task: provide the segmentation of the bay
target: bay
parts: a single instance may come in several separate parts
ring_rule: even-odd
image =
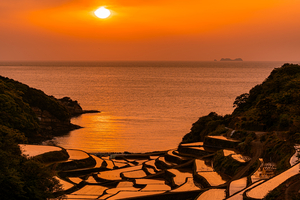
[[[87,114],[72,119],[72,123],[85,127],[74,131],[64,136],[55,138],[58,145],[69,149],[81,149],[91,153],[100,152],[145,152],[175,148],[180,142],[183,136],[188,133],[192,125],[198,118],[211,112],[215,112],[221,115],[230,114],[233,110],[233,102],[238,95],[248,92],[252,87],[263,82],[274,68],[280,67],[285,62],[247,62],[242,62],[75,62],[49,62],[37,63],[33,62],[21,63],[2,63],[0,67],[0,75],[8,77],[26,84],[32,87],[43,90],[46,94],[61,98],[67,96],[78,101],[84,110],[100,110],[102,113],[92,114]]]

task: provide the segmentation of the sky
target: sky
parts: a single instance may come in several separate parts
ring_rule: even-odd
[[[185,1],[179,0],[47,0],[1,0],[0,5],[0,61],[210,61],[223,58],[241,58],[247,61],[300,61],[300,22],[299,18],[300,0],[191,0]],[[105,19],[98,19],[93,12],[102,5],[111,11],[111,15]]]

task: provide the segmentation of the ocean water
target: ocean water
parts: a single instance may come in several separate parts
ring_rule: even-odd
[[[80,125],[84,128],[73,131],[64,136],[55,138],[56,143],[64,148],[81,149],[91,153],[100,152],[144,152],[176,148],[185,134],[189,132],[192,125],[198,118],[211,112],[215,112],[221,115],[230,114],[233,110],[233,102],[238,95],[248,92],[252,87],[263,82],[274,68],[280,67],[285,62],[247,62],[242,62],[80,62],[74,63],[70,62],[50,63],[12,63],[0,65],[0,75],[8,77],[26,84],[32,87],[43,90],[46,94],[61,98],[67,96],[78,101],[85,110],[93,109],[102,111],[96,114],[86,114],[72,119],[72,123]]]

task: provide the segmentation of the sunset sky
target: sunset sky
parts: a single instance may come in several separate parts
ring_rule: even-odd
[[[1,0],[0,5],[0,61],[112,61],[135,60],[194,60],[208,61],[225,57],[236,58],[240,57],[249,61],[300,61],[300,0],[190,0],[186,1],[178,0],[31,0]],[[111,16],[105,19],[98,19],[93,12],[102,5],[111,11]]]

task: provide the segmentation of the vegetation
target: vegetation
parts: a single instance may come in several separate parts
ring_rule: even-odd
[[[280,172],[286,169],[290,166],[289,164],[289,160],[293,154],[294,153],[294,149],[293,147],[294,145],[293,141],[286,141],[279,139],[279,137],[274,133],[268,133],[261,139],[265,139],[264,143],[265,147],[264,149],[263,156],[264,157],[266,161],[273,162],[277,163],[277,168],[278,172]]]
[[[221,116],[213,112],[206,116],[201,117],[193,125],[190,132],[183,137],[183,143],[204,141],[205,136],[227,134],[234,130],[232,137],[241,141],[237,148],[242,154],[250,154],[253,140],[259,140],[263,145],[263,160],[276,162],[278,171],[282,171],[288,167],[288,160],[293,153],[293,143],[300,143],[300,65],[285,64],[280,68],[274,69],[270,75],[263,83],[252,88],[249,93],[245,93],[237,97],[233,104],[235,109],[231,115]],[[48,96],[43,92],[13,80],[0,76],[0,189],[1,199],[43,199],[52,198],[54,193],[62,190],[57,180],[53,178],[53,172],[42,163],[66,157],[66,153],[60,152],[59,158],[50,153],[35,159],[28,159],[22,155],[18,144],[29,142],[38,137],[46,138],[50,135],[42,125],[42,121],[36,112],[45,113],[55,122],[69,123],[71,113],[65,106],[52,96]],[[217,170],[233,176],[243,164],[239,163],[228,157],[224,157],[220,151],[216,153],[214,166]],[[259,138],[257,132],[267,132]],[[78,166],[82,163],[74,163]]]
[[[0,78],[0,124],[15,129],[19,130],[27,134],[27,135],[31,135],[38,132],[38,120],[28,103],[24,102],[21,95],[24,94],[20,91],[16,90],[11,82],[6,82]]]
[[[218,172],[220,172],[230,176],[233,177],[239,170],[240,169],[245,166],[245,163],[242,163],[237,161],[230,156],[224,156],[223,150],[219,150],[214,157],[214,169]]]
[[[244,118],[243,123],[236,123],[235,126],[239,128],[251,128],[251,126],[255,127],[255,130],[266,131],[292,131],[299,130],[300,124],[299,125],[300,109],[300,84],[299,86],[300,78],[300,69],[299,65],[285,64],[280,68],[274,69],[268,78],[261,84],[256,86],[250,90],[249,94],[243,94],[236,98],[235,104],[236,108],[232,115],[235,116],[243,116]]]
[[[50,96],[46,95],[43,91],[32,88],[26,85],[8,78],[2,77],[0,75],[0,79],[2,83],[6,86],[6,89],[12,90],[16,92],[21,97],[24,102],[28,104],[32,107],[37,107],[41,109],[42,110],[46,110],[54,116],[61,120],[66,120],[70,118],[70,115],[67,111],[65,107],[58,103],[57,99],[56,99],[52,96]]]
[[[263,144],[264,149],[263,158],[267,161],[272,161],[277,163],[278,171],[282,171],[288,167],[288,160],[294,152],[294,143],[300,143],[300,66],[293,64],[284,64],[282,67],[274,69],[266,80],[261,84],[255,86],[247,93],[242,94],[235,99],[233,106],[235,109],[231,115],[221,116],[213,112],[206,116],[201,117],[198,121],[193,124],[190,132],[183,137],[182,143],[204,141],[205,135],[213,135],[217,133],[226,134],[224,127],[236,131],[232,137],[242,141],[238,146],[238,150],[244,154],[251,154],[251,142],[257,139],[254,132],[269,132],[262,136],[260,140]],[[222,126],[225,131],[220,131]]]
[[[242,142],[237,146],[237,150],[241,152],[243,152],[244,155],[251,155],[252,151],[252,147],[251,142],[256,139],[256,136],[254,132],[240,131],[236,131],[233,135],[232,137],[236,139],[238,139]]]
[[[267,200],[284,200],[286,199],[286,195],[285,190],[291,185],[298,182],[300,177],[299,173],[298,175],[296,175],[283,182],[282,184],[270,192],[265,198]],[[300,195],[298,192],[298,190],[287,193],[289,194],[288,195],[288,199],[290,199],[295,200],[300,199]]]
[[[57,180],[53,178],[53,172],[40,162],[36,160],[32,159],[28,159],[23,156],[17,143],[23,143],[27,141],[23,133],[8,127],[0,125],[0,156],[1,160],[0,165],[0,189],[1,199],[6,200],[11,200],[34,199],[38,200],[53,197],[53,193],[61,190],[60,186]]]
[[[68,122],[71,116],[67,109],[58,102],[54,97],[48,96],[42,91],[28,87],[28,86],[13,80],[6,78],[0,76],[0,156],[1,160],[0,165],[0,189],[1,199],[42,199],[53,198],[54,192],[58,192],[62,189],[57,180],[53,178],[54,172],[43,163],[52,161],[58,159],[58,154],[54,156],[49,154],[32,159],[29,159],[23,156],[18,144],[27,142],[37,137],[48,138],[48,133],[44,131],[38,118],[33,108],[37,108],[42,111],[45,111],[59,121]],[[69,155],[60,152],[59,157],[66,157]]]
[[[42,163],[47,163],[45,164],[57,162],[64,160],[67,160],[69,157],[69,155],[65,149],[60,150],[62,151],[54,151],[48,152],[35,156],[33,159]]]
[[[56,165],[55,168],[57,171],[64,171],[71,170],[75,169],[82,168],[94,167],[96,164],[95,160],[91,157],[88,157],[88,158],[80,160],[75,160],[67,162],[66,162],[55,164]]]
[[[204,141],[205,136],[209,135],[211,132],[213,136],[214,134],[215,136],[215,132],[222,128],[227,118],[227,116],[224,117],[219,115],[214,112],[211,112],[210,114],[206,116],[200,117],[198,121],[194,123],[191,129],[191,132],[187,134],[183,137],[183,143],[193,142],[200,141]],[[222,133],[223,131],[224,130],[220,131]]]
[[[52,96],[49,96],[40,90],[35,89],[28,86],[19,82],[6,78],[0,76],[0,124],[4,125],[11,128],[16,129],[24,133],[26,137],[30,140],[34,140],[36,137],[47,138],[49,134],[38,119],[37,114],[33,109],[34,108],[38,109],[40,112],[44,112],[49,113],[51,117],[57,121],[65,122],[69,123],[71,115],[64,106],[59,103],[59,101]]]

